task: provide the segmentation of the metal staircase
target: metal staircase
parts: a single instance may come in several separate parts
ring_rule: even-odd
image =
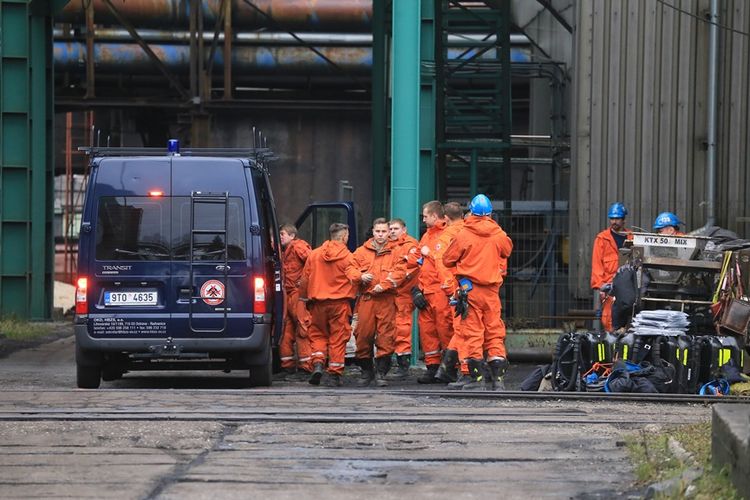
[[[493,199],[508,199],[510,175],[511,116],[510,17],[509,1],[486,2],[457,0],[443,0],[436,12],[436,49],[435,53],[437,162],[438,191],[442,199],[465,199],[479,192],[485,193]]]

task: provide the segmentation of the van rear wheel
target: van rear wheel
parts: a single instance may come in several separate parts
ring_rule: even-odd
[[[77,385],[79,388],[90,389],[95,389],[99,388],[101,382],[102,368],[102,357],[100,353],[95,352],[83,349],[76,341],[76,351]]]
[[[251,365],[249,370],[250,374],[249,383],[250,387],[267,387],[271,386],[272,380],[272,370],[273,366],[272,359],[272,349],[269,347],[266,354],[264,363],[259,365]]]
[[[88,366],[77,364],[77,385],[79,388],[90,389],[95,389],[99,388],[101,381],[101,366]]]

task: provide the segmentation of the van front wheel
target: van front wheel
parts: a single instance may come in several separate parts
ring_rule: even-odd
[[[264,363],[256,365],[251,365],[249,370],[250,374],[249,383],[250,387],[267,387],[271,386],[272,380],[272,370],[273,366],[272,359],[272,349],[268,348]]]

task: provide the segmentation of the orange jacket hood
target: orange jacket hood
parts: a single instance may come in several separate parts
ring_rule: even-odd
[[[492,220],[489,216],[469,216],[464,223],[464,228],[468,231],[480,237],[485,237],[496,236],[503,232],[499,225]]]
[[[347,246],[342,241],[327,240],[320,246],[323,260],[328,262],[332,262],[346,258],[351,254]]]

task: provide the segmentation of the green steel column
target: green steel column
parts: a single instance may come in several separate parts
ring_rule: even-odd
[[[51,31],[51,3],[41,2],[0,0],[0,315],[13,315],[27,319],[47,319],[51,315],[53,242],[52,237],[52,174],[51,164],[52,142],[52,94],[48,82],[52,82]]]
[[[386,0],[373,0],[373,42],[372,91],[372,116],[371,120],[372,152],[372,217],[386,216],[386,171],[388,163],[387,152],[387,98],[386,89],[387,77],[386,38]]]
[[[393,26],[392,54],[391,58],[392,72],[391,180],[391,216],[403,218],[413,235],[418,236],[420,203],[419,188],[419,112],[420,22],[420,0],[393,0],[392,14]]]
[[[404,219],[411,234],[419,239],[421,197],[419,192],[420,184],[420,40],[420,0],[393,0],[392,11],[393,29],[391,62],[392,68],[391,159],[391,215]],[[412,366],[419,357],[419,343],[415,320],[412,332]]]

